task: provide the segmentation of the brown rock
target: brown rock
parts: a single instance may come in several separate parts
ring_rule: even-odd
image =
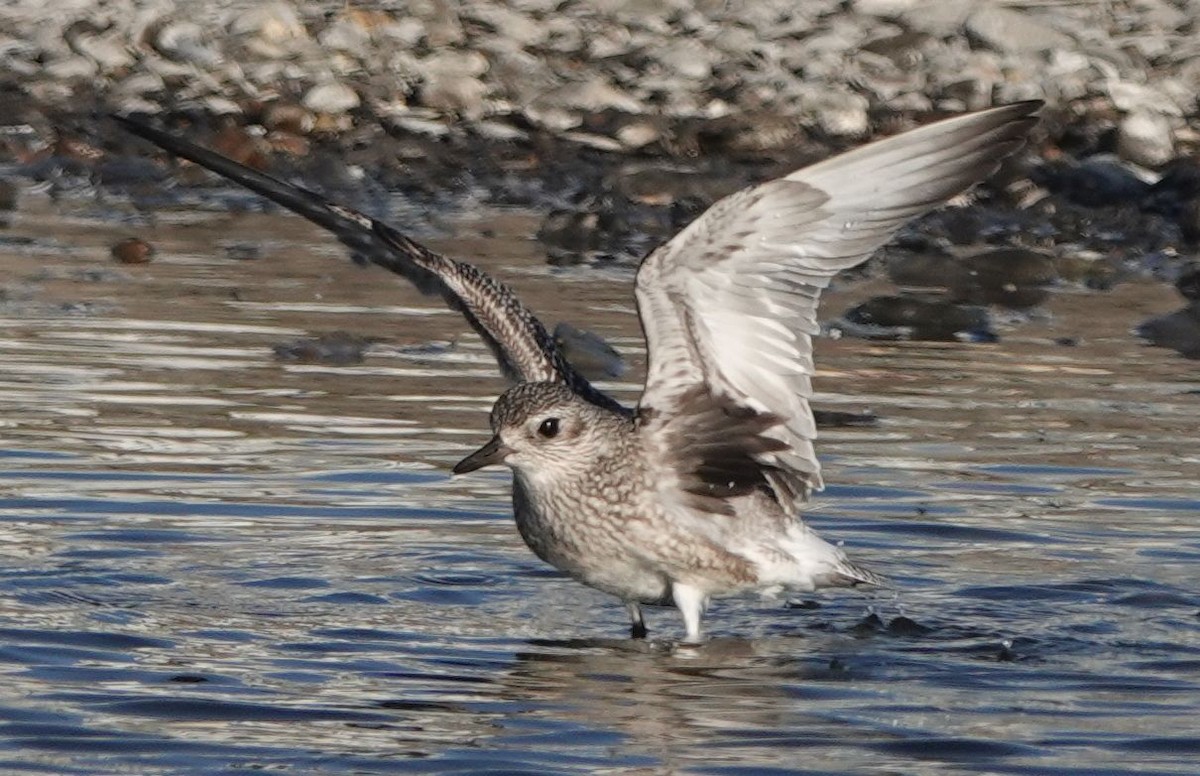
[[[145,264],[150,262],[154,255],[155,251],[152,245],[140,238],[132,237],[120,241],[112,246],[111,253],[114,259],[125,264]]]

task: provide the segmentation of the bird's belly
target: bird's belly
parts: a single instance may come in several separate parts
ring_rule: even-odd
[[[591,524],[578,516],[560,515],[553,511],[533,508],[520,487],[514,487],[514,515],[518,530],[526,544],[539,558],[584,584],[629,601],[645,603],[670,603],[670,581],[667,576],[647,563],[636,550],[633,535],[622,530],[620,526],[608,520],[597,521]]]

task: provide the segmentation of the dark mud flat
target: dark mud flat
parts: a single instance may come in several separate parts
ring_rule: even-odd
[[[49,199],[27,192],[0,242],[0,532],[1,771],[15,773],[225,773],[259,769],[301,773],[520,772],[1191,774],[1200,744],[1200,615],[1195,362],[1139,343],[1130,329],[1181,302],[1168,283],[1135,275],[1101,292],[1079,282],[1056,285],[1036,310],[1013,317],[988,307],[997,342],[818,340],[818,407],[878,415],[877,424],[826,430],[819,445],[830,487],[813,503],[811,522],[896,582],[896,590],[775,601],[718,601],[707,620],[715,639],[701,651],[675,651],[667,638],[680,632],[672,611],[651,612],[652,641],[629,642],[622,608],[542,567],[514,534],[502,472],[450,480],[447,467],[486,437],[486,409],[502,386],[489,356],[453,315],[386,274],[353,267],[322,233],[293,217],[216,208],[156,209],[151,220],[120,200]],[[474,208],[474,218],[443,221],[435,247],[475,261],[514,285],[546,321],[568,320],[604,336],[634,365],[613,390],[628,401],[636,396],[641,354],[628,265],[553,268],[534,239],[545,212]],[[370,339],[360,361],[339,365],[276,359],[275,346],[337,332]],[[881,270],[842,282],[825,300],[825,318],[897,289]],[[130,235],[155,246],[149,264],[117,264],[109,248]]]

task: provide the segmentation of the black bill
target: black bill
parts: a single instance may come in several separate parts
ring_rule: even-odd
[[[455,474],[462,474],[474,471],[490,465],[502,464],[511,450],[502,443],[499,435],[495,435],[488,443],[456,464],[451,471]]]

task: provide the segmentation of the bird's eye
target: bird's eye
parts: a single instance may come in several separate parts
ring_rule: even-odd
[[[542,421],[538,428],[538,433],[545,438],[554,438],[559,432],[560,428],[559,419],[551,417]]]

